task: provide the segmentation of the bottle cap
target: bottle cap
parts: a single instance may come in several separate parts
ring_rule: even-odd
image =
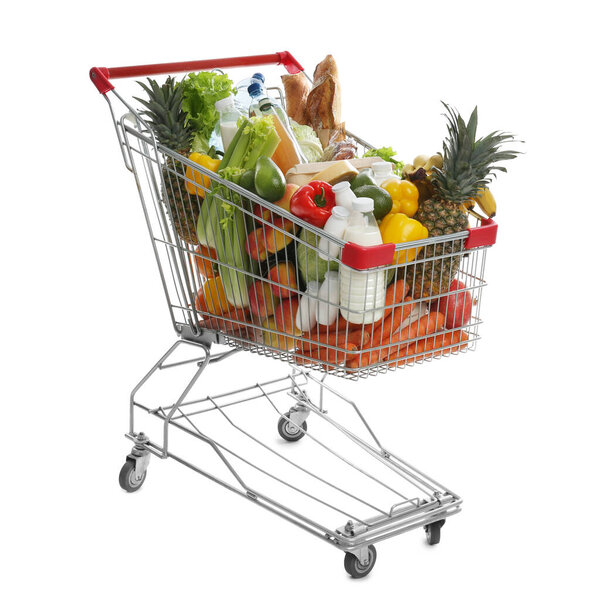
[[[234,101],[234,97],[235,96],[231,95],[216,102],[215,103],[215,109],[221,112],[227,107],[233,105]]]
[[[373,211],[374,207],[374,201],[372,198],[362,197],[358,197],[353,199],[352,204],[353,210],[358,211],[364,213]]]
[[[350,184],[348,181],[342,181],[332,186],[333,193],[337,193],[346,189],[349,188]]]
[[[255,96],[259,95],[262,91],[262,82],[257,80],[253,80],[251,84],[249,85],[247,90],[250,96],[254,97]]]
[[[342,206],[337,205],[332,208],[332,216],[342,219],[346,219],[350,216],[350,211],[346,208]]]
[[[266,82],[265,81],[265,78],[263,74],[259,72],[252,74],[252,79],[258,80],[262,83]]]

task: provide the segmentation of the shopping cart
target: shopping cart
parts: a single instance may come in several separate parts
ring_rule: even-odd
[[[365,248],[330,235],[160,144],[143,116],[113,88],[112,79],[237,67],[282,64],[290,74],[304,70],[288,51],[267,55],[131,67],[90,69],[91,79],[108,103],[125,165],[135,178],[174,329],[179,338],[132,391],[130,398],[130,425],[127,437],[135,444],[120,473],[120,486],[131,493],[144,484],[150,455],[174,459],[345,551],[345,568],[353,578],[368,575],[376,561],[376,542],[422,526],[430,545],[438,544],[445,519],[460,511],[461,498],[383,447],[355,403],[328,385],[327,375],[355,380],[473,350],[478,340],[486,251],[495,242],[497,225],[488,219],[463,232],[396,245],[388,244]],[[285,361],[292,367],[289,375],[222,393],[193,397],[194,386],[206,369],[243,350]],[[219,212],[207,221],[210,235],[229,247],[237,240],[257,255],[239,260],[230,253],[213,252],[194,242],[191,231],[182,231],[180,223],[197,223],[207,196]],[[171,369],[193,369],[189,382],[175,402],[140,401],[140,392],[155,375]],[[367,282],[365,296],[382,290],[384,306],[366,299],[355,306],[330,292],[324,297],[307,286],[308,281],[324,282],[327,273],[336,273],[349,292]],[[203,462],[192,462],[170,448],[173,431],[204,443],[217,459],[223,474],[207,471]],[[431,329],[431,317],[442,300],[452,301],[461,293],[468,299],[469,319],[450,330]],[[305,456],[299,463],[289,444],[277,448],[261,440],[268,434],[249,428],[258,409],[264,413],[257,423],[277,423],[278,434],[289,443],[303,439]],[[138,410],[161,421],[158,443],[134,426]],[[296,328],[295,315],[303,309],[327,313],[306,335]],[[228,284],[207,285],[206,272],[218,273]],[[346,132],[360,151],[373,148],[358,136]],[[331,400],[341,418],[332,419],[326,407]],[[125,113],[117,118],[112,99],[119,100]],[[213,355],[213,344],[228,345],[228,349]],[[267,88],[283,104],[282,89]],[[324,525],[317,511],[334,522]],[[250,419],[241,413],[250,405]],[[457,277],[459,288],[449,285]]]

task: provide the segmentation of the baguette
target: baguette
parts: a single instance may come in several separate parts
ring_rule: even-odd
[[[284,86],[286,105],[286,111],[289,117],[301,125],[309,125],[309,119],[307,113],[307,100],[311,87],[310,83],[304,73],[300,73],[291,75],[283,75],[281,78]]]

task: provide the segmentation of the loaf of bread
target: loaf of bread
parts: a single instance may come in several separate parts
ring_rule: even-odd
[[[325,131],[324,135],[320,135],[323,145],[327,144],[331,134],[341,126],[341,111],[340,88],[336,62],[329,54],[315,69],[313,87],[308,96],[306,106],[307,114],[310,124],[317,133]]]
[[[313,79],[315,86],[319,79],[321,79],[329,75],[336,78],[337,81],[339,81],[338,74],[337,65],[332,55],[327,55],[323,61],[316,66],[314,73]]]
[[[311,87],[310,83],[304,73],[301,72],[297,74],[285,75],[281,77],[285,93],[286,111],[288,116],[301,125],[309,125],[309,119],[307,113],[307,100]]]

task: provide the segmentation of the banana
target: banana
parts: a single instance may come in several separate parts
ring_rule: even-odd
[[[493,218],[496,214],[496,203],[495,199],[493,195],[488,188],[483,188],[480,193],[478,197],[476,198],[476,202],[484,214],[489,218]]]
[[[429,160],[429,156],[425,155],[419,155],[415,157],[413,161],[413,165],[415,168],[419,168],[424,166],[428,161]]]

